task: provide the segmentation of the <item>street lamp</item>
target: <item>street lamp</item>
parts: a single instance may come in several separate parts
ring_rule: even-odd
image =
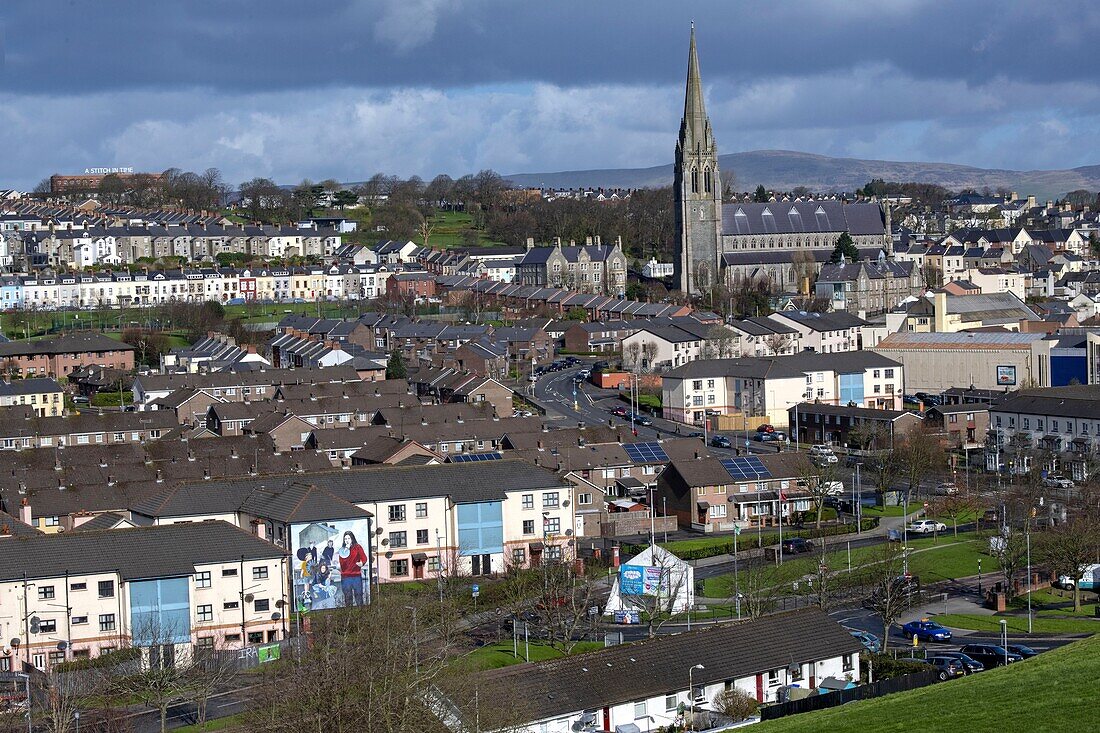
[[[700,664],[697,664],[689,668],[689,694],[691,730],[695,730],[695,723],[694,719],[695,707],[695,699],[693,683],[693,672],[696,670],[705,670],[704,666]]]
[[[1002,639],[1002,647],[1004,651],[1004,662],[1006,666],[1009,664],[1009,654],[1007,646],[1007,621],[1001,618],[1000,623]]]

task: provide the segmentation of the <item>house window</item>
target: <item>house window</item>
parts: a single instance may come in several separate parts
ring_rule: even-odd
[[[679,702],[678,694],[665,695],[665,708],[666,712],[672,712],[677,710]]]
[[[534,499],[533,494],[522,494],[522,509],[534,509]]]
[[[524,535],[534,535],[534,520],[524,520],[522,524],[522,531]]]
[[[777,668],[776,670],[770,670],[768,673],[768,686],[778,686],[780,683],[780,672]]]
[[[407,559],[390,560],[390,575],[393,577],[400,577],[407,576],[409,571],[409,563]]]
[[[104,581],[99,581],[98,586],[98,594],[99,598],[113,598],[115,594],[114,580],[106,580]]]
[[[557,508],[559,505],[559,492],[544,492],[542,499],[542,504],[543,508]]]
[[[196,618],[198,622],[213,622],[213,608],[212,604],[205,604],[203,605],[199,605],[196,610]]]
[[[389,532],[389,543],[392,548],[400,548],[407,547],[407,533],[404,531]]]
[[[525,548],[519,547],[521,548],[513,548],[512,553],[512,558],[513,564],[522,565],[526,560],[526,552]]]
[[[241,606],[238,601],[227,601],[223,603],[223,610],[232,610],[237,609]]]
[[[39,586],[37,590],[38,600],[51,600],[55,598],[55,588],[52,586]]]
[[[582,493],[578,495],[577,500],[578,504],[583,505],[588,505],[592,503],[592,497],[591,493]]]
[[[432,556],[428,558],[427,565],[428,571],[433,572],[439,572],[441,566],[439,556]]]
[[[854,655],[850,654],[842,656],[842,665],[843,663],[842,671],[848,672],[854,669],[853,659]]]
[[[211,571],[201,571],[196,574],[196,588],[210,588],[212,583],[211,575]]]
[[[406,506],[402,504],[400,505],[389,505],[388,512],[389,521],[394,522],[402,522],[406,520]]]
[[[99,617],[99,629],[101,632],[112,631],[116,629],[116,619],[115,614],[101,614]]]
[[[647,717],[647,705],[646,701],[643,701],[634,703],[634,719],[641,719]]]
[[[44,619],[39,621],[39,629],[38,633],[45,634],[51,634],[56,632],[56,620],[51,619],[47,620]]]
[[[549,561],[560,561],[562,558],[562,548],[557,545],[551,545],[546,548],[546,559]]]
[[[558,534],[560,531],[560,519],[557,517],[545,517],[543,522],[544,534],[549,535]]]
[[[56,516],[44,517],[44,526],[49,527],[56,527],[60,524],[59,519],[60,518]]]
[[[427,529],[417,529],[416,532],[416,544],[421,545],[428,544],[429,540],[429,534]]]
[[[222,577],[236,577],[238,574],[238,568],[222,568]]]
[[[415,504],[415,514],[416,518],[426,518],[428,513],[428,507],[427,502],[419,502]]]
[[[76,625],[86,625],[88,622],[88,616],[84,615],[80,616],[75,616],[71,617],[71,624]]]
[[[258,613],[264,612],[268,612],[270,608],[270,599],[256,599],[254,602],[254,611]]]

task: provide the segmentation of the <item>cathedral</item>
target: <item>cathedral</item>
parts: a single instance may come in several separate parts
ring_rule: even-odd
[[[847,231],[864,259],[881,259],[892,254],[888,212],[876,203],[843,203],[836,200],[774,201],[765,203],[723,202],[717,146],[704,101],[693,24],[690,41],[684,111],[675,152],[674,183],[676,237],[675,278],[683,292],[698,294],[721,278],[732,284],[746,278],[768,278],[777,290],[798,290],[795,262],[800,251],[802,260],[813,261],[817,269],[830,258],[839,236]]]

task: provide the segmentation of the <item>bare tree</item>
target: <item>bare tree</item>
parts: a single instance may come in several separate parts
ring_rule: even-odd
[[[152,620],[136,623],[132,631],[135,647],[141,650],[142,659],[139,671],[114,678],[112,687],[120,694],[138,699],[158,711],[161,733],[167,732],[167,712],[170,705],[187,698],[187,670],[192,663],[190,643],[175,643],[178,638],[189,638],[189,630],[181,632]]]
[[[641,348],[642,356],[642,364],[646,371],[653,371],[655,367],[654,361],[658,353],[659,348],[656,342],[648,341],[644,341]]]
[[[705,343],[711,355],[715,358],[723,359],[736,358],[738,349],[739,338],[733,330],[721,324],[715,324],[708,329]]]
[[[894,452],[898,459],[901,472],[907,483],[907,499],[911,501],[915,490],[919,487],[921,479],[934,472],[934,470],[945,465],[946,457],[940,437],[926,430],[914,430],[906,435],[902,441],[895,441]]]
[[[1081,609],[1081,595],[1080,588],[1081,580],[1089,566],[1095,563],[1100,551],[1100,526],[1093,515],[1080,515],[1043,533],[1041,537],[1039,552],[1040,556],[1054,574],[1070,578],[1073,582],[1074,611],[1078,613]]]
[[[815,507],[815,528],[820,529],[825,501],[825,498],[835,493],[835,485],[838,481],[839,472],[838,468],[839,463],[816,465],[806,456],[801,456],[797,468],[799,477],[798,484],[799,488],[809,493]]]
[[[755,563],[747,563],[738,576],[736,591],[740,596],[742,613],[750,619],[757,619],[775,610],[779,599],[786,586],[781,576],[779,567],[770,562],[759,562]]]
[[[541,595],[538,603],[539,615],[550,645],[568,655],[583,636],[594,631],[597,616],[589,612],[596,604],[594,596],[595,586],[586,582],[586,578],[581,574],[576,573],[573,563],[566,561],[563,555],[563,561],[544,561],[537,569],[536,582],[541,584]]]
[[[771,355],[779,355],[786,351],[791,345],[792,339],[788,334],[769,334],[764,339],[764,343]]]
[[[895,543],[888,542],[877,546],[872,561],[864,566],[865,586],[869,591],[864,598],[864,606],[873,612],[881,621],[883,630],[882,645],[884,652],[889,646],[890,630],[910,604],[910,588],[902,579],[904,564],[903,550]]]
[[[200,729],[205,729],[207,721],[208,703],[214,694],[229,687],[238,676],[240,672],[238,653],[235,649],[209,647],[207,648],[195,648],[190,666],[186,668],[184,678],[184,694],[196,705],[196,722]]]
[[[669,552],[652,545],[647,567],[656,579],[656,586],[646,582],[641,592],[625,592],[620,583],[620,597],[625,605],[636,609],[647,618],[647,631],[650,638],[655,637],[660,630],[678,611],[677,606],[682,593],[687,590],[688,574],[681,561]]]
[[[957,493],[936,499],[929,505],[928,516],[940,516],[949,518],[952,522],[954,536],[958,537],[958,525],[960,518],[974,514],[982,507],[979,501],[971,496]]]
[[[1025,566],[1027,554],[1026,545],[1026,539],[1024,533],[1011,531],[1008,527],[1001,534],[990,539],[991,554],[997,559],[1004,584],[1004,591],[1006,600],[1010,600],[1015,597],[1015,581],[1021,569]]]
[[[641,345],[636,341],[631,341],[623,346],[623,366],[632,371],[637,371],[640,366],[640,361]]]

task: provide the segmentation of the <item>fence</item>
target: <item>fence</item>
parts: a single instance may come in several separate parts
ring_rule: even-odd
[[[870,699],[893,693],[924,687],[939,681],[938,671],[930,670],[883,680],[853,688],[765,706],[760,709],[761,720],[765,721],[792,715],[824,709],[859,700]]]

